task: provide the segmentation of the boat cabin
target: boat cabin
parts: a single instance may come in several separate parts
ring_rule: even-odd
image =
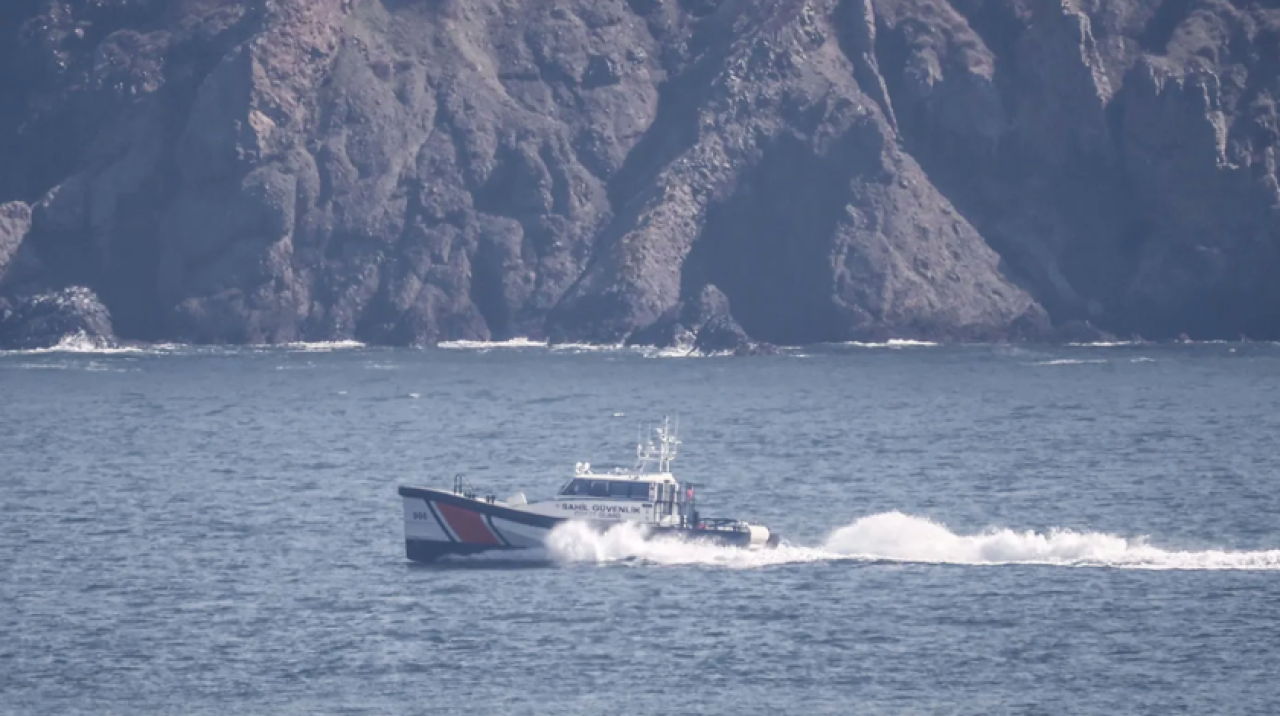
[[[595,472],[587,462],[576,463],[573,477],[564,483],[546,508],[535,504],[533,510],[545,509],[547,514],[562,515],[569,511],[579,516],[601,519],[623,519],[675,525],[697,518],[692,485],[681,485],[670,472],[679,441],[665,420],[663,427],[655,430],[657,441],[640,442],[637,446],[637,462],[632,468],[614,467],[604,472]]]
[[[557,495],[561,497],[589,497],[608,498],[618,500],[636,500],[647,501],[656,500],[656,488],[658,483],[638,480],[575,478],[564,485]]]

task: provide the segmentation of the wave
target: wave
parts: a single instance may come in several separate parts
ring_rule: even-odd
[[[841,345],[862,348],[881,348],[898,349],[912,347],[937,347],[939,343],[927,341],[923,341],[907,339],[890,339],[884,342],[863,342],[853,341],[842,343]]]
[[[536,341],[522,336],[504,341],[478,341],[470,340],[444,341],[437,344],[437,348],[456,350],[479,350],[502,349],[547,348],[548,344],[544,341]]]
[[[294,342],[275,345],[256,345],[251,348],[268,350],[277,349],[300,352],[330,352],[340,350],[349,350],[367,348],[366,344],[353,340],[340,340],[328,342]]]
[[[1122,347],[1141,345],[1145,344],[1140,341],[1100,341],[1098,342],[1076,342],[1065,344],[1070,347],[1097,348]]]
[[[663,348],[639,345],[630,346],[622,343],[608,344],[564,343],[555,343],[541,342],[526,338],[515,338],[505,341],[448,341],[437,344],[438,348],[453,350],[468,350],[485,352],[496,349],[541,349],[553,353],[575,355],[601,353],[623,353],[632,354],[647,358],[715,357],[725,355],[732,355],[731,350],[723,353],[704,354],[693,350],[692,346],[680,345]]]
[[[33,363],[25,363],[9,364],[2,367],[6,369],[27,370],[55,370],[93,372],[111,372],[116,373],[139,372],[139,368],[121,368],[91,360],[86,363],[73,361],[64,361]]]
[[[367,348],[366,344],[352,340],[324,342],[295,342],[276,344],[253,344],[241,346],[204,345],[169,343],[118,345],[93,338],[82,332],[63,337],[57,345],[46,348],[6,351],[0,351],[0,355],[39,355],[62,354],[107,355],[167,355],[197,353],[210,354],[250,352],[257,353],[280,351],[314,353]]]
[[[1032,565],[1161,570],[1280,570],[1280,550],[1250,551],[1173,551],[1151,545],[1146,538],[1129,538],[1102,533],[1054,530],[1044,533],[995,528],[973,535],[957,535],[939,522],[894,511],[865,517],[832,532],[820,546],[809,547],[784,543],[774,550],[751,550],[684,541],[673,538],[645,539],[637,525],[621,524],[602,533],[580,523],[567,523],[551,531],[546,551],[553,561],[564,563],[605,563],[628,562],[668,565],[697,565],[743,568],[825,561],[891,562],[966,565]]]
[[[1036,365],[1050,366],[1069,365],[1102,364],[1108,363],[1103,359],[1055,359],[1044,361],[1038,361]]]
[[[0,351],[0,355],[42,355],[67,353],[76,354],[110,355],[115,354],[137,354],[147,352],[147,348],[132,346],[121,346],[105,342],[100,339],[94,338],[81,331],[64,337],[56,345],[45,348],[5,351]]]
[[[545,346],[552,352],[573,354],[596,353],[609,353],[632,352],[637,351],[637,347],[620,344],[597,344],[575,343],[558,343]]]

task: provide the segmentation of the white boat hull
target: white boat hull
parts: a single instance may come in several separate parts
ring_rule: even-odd
[[[603,530],[627,520],[616,510],[598,510],[599,517],[564,517],[544,513],[545,506],[535,505],[510,506],[502,503],[429,488],[401,487],[399,491],[403,501],[406,556],[413,561],[430,562],[449,555],[469,555],[483,552],[543,548],[551,532],[558,525],[575,520]],[[777,537],[766,528],[753,526],[744,531],[672,527],[641,523],[651,535],[663,534],[742,547],[770,547],[777,545]]]

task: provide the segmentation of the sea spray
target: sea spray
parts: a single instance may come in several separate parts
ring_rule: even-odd
[[[1164,570],[1280,570],[1280,549],[1257,551],[1170,551],[1151,545],[1145,537],[1128,538],[1104,533],[1055,530],[1044,532],[992,529],[972,535],[958,535],[939,522],[899,512],[888,512],[861,518],[832,532],[822,545],[814,548],[784,543],[776,549],[745,549],[670,537],[646,538],[640,527],[625,522],[602,531],[582,523],[570,522],[553,529],[546,547],[551,560],[562,563],[606,563],[631,562],[664,565],[698,565],[745,568],[816,562],[892,562],[968,565],[1035,565]]]
[[[645,537],[641,527],[631,523],[621,523],[602,531],[580,522],[569,522],[553,529],[547,541],[548,554],[557,562],[600,563],[633,562],[663,565],[700,565],[736,568],[753,568],[781,564],[820,561],[834,556],[820,550],[784,545],[768,550],[725,546],[670,536]]]
[[[880,560],[975,565],[1028,564],[1157,569],[1190,569],[1194,570],[1239,569],[1280,570],[1280,550],[1252,551],[1169,551],[1151,545],[1146,537],[1128,538],[1103,533],[1054,530],[1043,533],[1005,529],[992,529],[973,535],[958,535],[937,522],[899,512],[890,512],[865,517],[833,532],[826,541],[825,549],[834,554]]]

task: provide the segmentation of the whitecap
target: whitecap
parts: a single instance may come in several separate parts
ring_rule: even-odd
[[[361,349],[367,347],[364,343],[353,340],[341,340],[328,342],[293,342],[281,344],[277,346],[253,346],[257,348],[282,348],[286,350],[297,352],[331,352],[341,350],[348,350]]]
[[[502,349],[546,348],[548,344],[523,337],[519,337],[504,341],[477,341],[469,340],[445,341],[437,344],[437,348],[456,350],[479,350]]]
[[[585,353],[621,352],[626,351],[630,348],[624,344],[596,344],[574,343],[558,343],[547,346],[552,352]]]
[[[923,341],[907,339],[890,339],[884,342],[864,342],[852,341],[843,343],[842,345],[861,348],[881,348],[896,349],[916,347],[937,347],[939,343],[927,341]]]
[[[143,348],[132,346],[118,346],[90,336],[80,331],[63,337],[56,345],[46,348],[6,351],[0,351],[0,355],[40,355],[64,353],[100,355],[127,354],[136,354],[146,352]]]

